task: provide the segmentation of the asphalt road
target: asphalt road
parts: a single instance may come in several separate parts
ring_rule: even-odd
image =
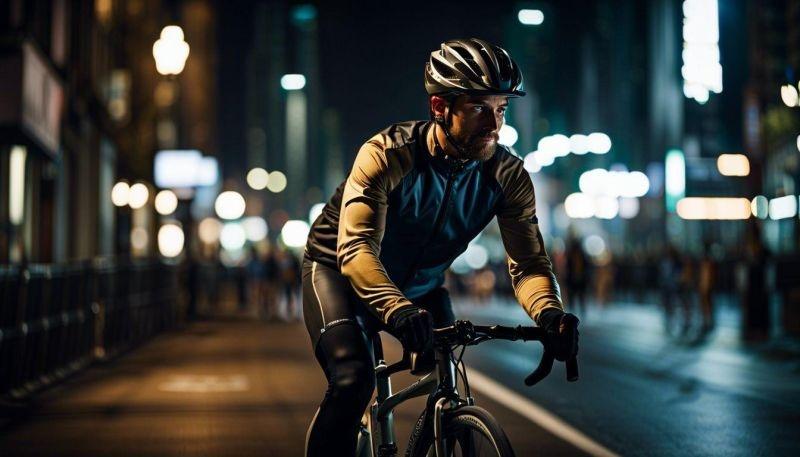
[[[311,353],[304,327],[300,324],[270,324],[236,319],[224,321],[195,323],[182,330],[163,335],[115,361],[93,368],[42,394],[27,408],[1,408],[5,423],[0,432],[0,456],[298,456],[303,454],[306,429],[326,388],[324,378]],[[493,412],[503,425],[520,455],[529,455],[535,450],[545,455],[582,455],[581,451],[521,416],[477,392],[478,403]],[[423,406],[421,398],[400,406],[396,413],[398,443],[402,453],[411,428]],[[399,357],[398,346],[386,338],[387,359]],[[408,374],[393,379],[396,390],[414,380]]]
[[[580,364],[581,380],[574,384],[564,382],[563,367],[557,367],[551,376],[532,389],[512,380],[520,380],[531,370],[541,350],[531,345],[508,342],[491,342],[472,349],[466,357],[471,366],[498,379],[508,380],[507,385],[521,395],[533,401],[608,448],[622,455],[800,455],[800,441],[796,438],[800,422],[800,363],[796,356],[782,356],[744,346],[724,336],[725,328],[719,330],[723,335],[704,345],[685,345],[665,336],[651,311],[634,307],[624,307],[616,312],[609,312],[584,321],[581,328]],[[470,308],[461,313],[477,323],[524,323],[525,316],[514,306],[490,308]]]
[[[491,341],[469,349],[466,358],[473,373],[472,383],[477,403],[492,412],[504,427],[519,455],[800,455],[800,441],[795,437],[800,419],[800,365],[796,356],[779,355],[739,345],[720,328],[718,338],[703,346],[679,344],[664,335],[652,311],[623,307],[583,319],[581,334],[581,381],[567,384],[562,365],[536,388],[526,388],[522,382],[542,353],[535,343]],[[264,323],[240,318],[194,323],[181,330],[165,334],[114,361],[94,367],[39,395],[29,406],[0,407],[0,456],[302,456],[306,430],[325,389],[325,380],[312,355],[302,323]],[[517,305],[496,305],[458,310],[457,314],[479,323],[519,324],[528,322]],[[422,407],[422,399],[415,399],[396,410],[397,432],[401,454],[409,432]],[[399,358],[399,346],[389,337],[384,338],[388,360]],[[393,381],[396,391],[414,380],[408,375],[398,375]]]

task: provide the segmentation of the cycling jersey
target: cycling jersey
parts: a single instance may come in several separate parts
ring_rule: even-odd
[[[504,146],[498,145],[494,156],[486,161],[461,161],[437,152],[430,129],[433,123],[425,121],[411,121],[392,125],[374,136],[361,147],[348,177],[338,188],[312,226],[306,248],[305,257],[341,272],[349,281],[357,297],[385,323],[393,313],[442,285],[445,271],[492,219],[497,217],[508,260],[509,271],[516,297],[531,318],[538,323],[539,314],[546,308],[562,308],[559,289],[538,228],[533,185],[523,163]]]

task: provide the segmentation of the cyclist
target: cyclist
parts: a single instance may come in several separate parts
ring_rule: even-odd
[[[533,185],[522,161],[497,142],[509,98],[524,96],[521,71],[505,50],[477,38],[447,41],[431,54],[425,68],[425,87],[428,94],[431,120],[397,123],[374,135],[360,148],[348,178],[340,185],[312,226],[303,260],[303,297],[305,322],[317,358],[329,382],[325,396],[309,428],[306,441],[306,455],[354,455],[359,422],[375,388],[374,364],[369,335],[383,329],[398,337],[408,351],[425,352],[432,344],[433,328],[450,324],[454,319],[448,293],[442,288],[445,270],[491,220],[497,216],[516,298],[533,320],[553,335],[548,345],[560,362],[578,353],[577,317],[564,313],[558,286],[538,228]]]

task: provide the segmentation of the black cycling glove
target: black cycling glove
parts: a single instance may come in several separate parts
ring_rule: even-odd
[[[407,350],[413,352],[423,352],[431,347],[433,339],[433,323],[431,315],[424,309],[414,306],[410,306],[392,314],[389,324],[393,329]]]
[[[570,313],[565,313],[557,308],[550,308],[542,311],[539,319],[542,327],[547,331],[547,337],[545,343],[546,349],[559,361],[565,361],[577,355],[578,349],[579,334],[578,329],[579,319],[574,315]]]

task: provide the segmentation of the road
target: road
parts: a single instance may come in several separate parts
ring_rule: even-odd
[[[521,383],[541,354],[535,343],[488,342],[467,352],[477,403],[494,413],[506,430],[519,455],[800,455],[800,446],[794,436],[800,417],[800,367],[795,356],[770,357],[722,338],[703,347],[679,345],[662,334],[651,314],[621,311],[584,319],[581,335],[581,381],[565,383],[563,369],[558,365],[551,376],[533,389]],[[1,456],[302,456],[306,429],[325,388],[323,375],[314,361],[302,323],[266,323],[240,318],[193,323],[180,330],[164,334],[116,360],[96,366],[47,391],[29,405],[3,405],[0,452]],[[480,323],[525,323],[518,306],[467,307],[458,313]],[[421,398],[400,407],[396,414],[400,450],[422,406]],[[385,337],[388,359],[399,358],[399,346]],[[406,374],[393,380],[396,390],[413,380]]]

